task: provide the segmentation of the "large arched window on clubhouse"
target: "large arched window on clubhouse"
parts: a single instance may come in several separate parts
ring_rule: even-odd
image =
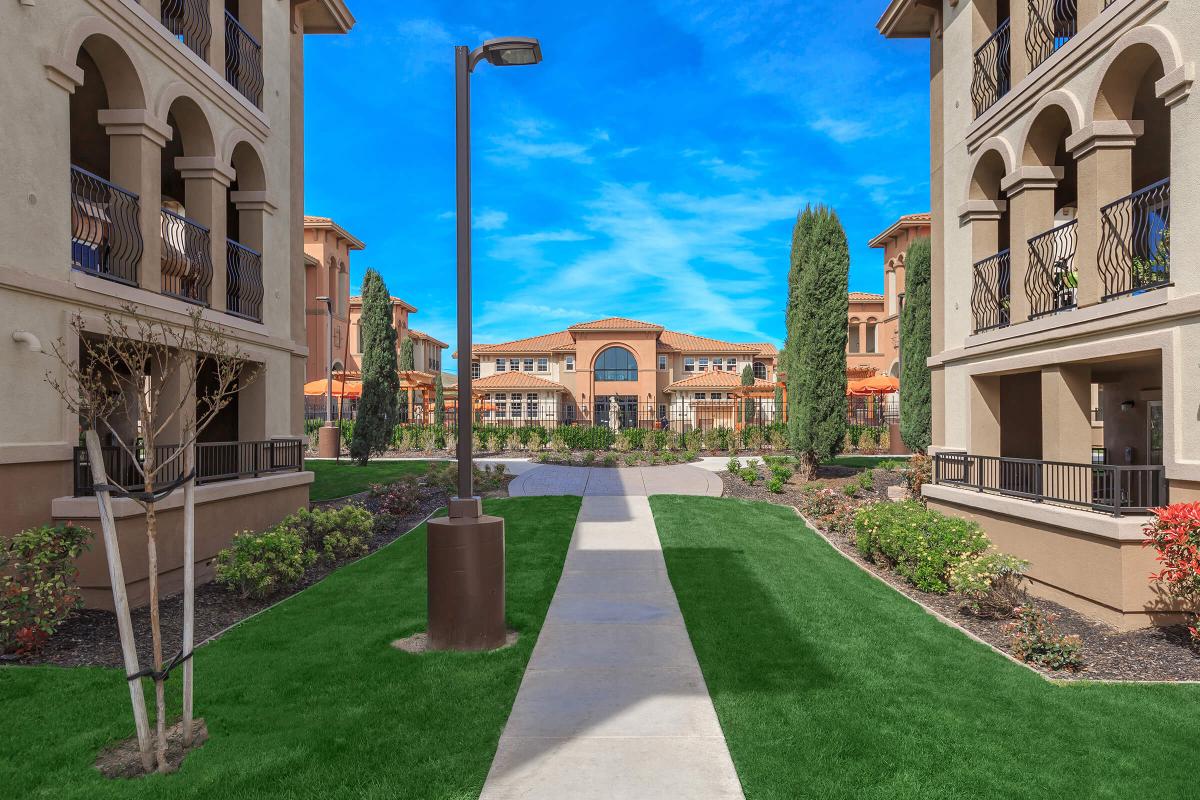
[[[594,378],[598,381],[636,381],[638,376],[638,369],[635,357],[629,350],[619,346],[613,346],[604,350],[596,360]]]

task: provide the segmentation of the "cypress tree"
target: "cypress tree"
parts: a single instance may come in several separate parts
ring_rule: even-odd
[[[410,336],[406,333],[403,338],[401,345],[399,360],[399,370],[404,371],[411,371],[415,369],[414,350],[414,344]]]
[[[799,347],[800,327],[800,291],[801,255],[807,250],[807,243],[811,236],[815,217],[811,208],[807,206],[799,213],[794,227],[788,279],[788,289],[785,316],[786,337],[781,362],[787,382],[787,429],[789,446],[795,451],[799,442],[799,423],[797,381],[798,373],[793,363]]]
[[[435,394],[434,402],[435,404],[435,423],[440,426],[445,424],[445,409],[444,386],[440,370],[436,375],[434,384]]]
[[[754,401],[749,398],[744,398],[741,402],[741,421],[748,422],[752,421],[754,414]],[[743,386],[753,386],[754,382],[753,367],[747,363],[742,372],[740,378],[740,384]]]
[[[363,279],[362,292],[362,311],[360,322],[362,341],[362,392],[350,447],[351,458],[364,465],[372,453],[384,453],[390,442],[394,431],[396,416],[396,399],[399,387],[396,352],[396,332],[393,326],[390,294],[381,276],[374,269],[368,269]]]
[[[787,347],[790,362],[788,379],[790,404],[794,413],[789,425],[792,446],[800,457],[802,474],[808,481],[814,477],[818,464],[835,456],[844,440],[846,425],[846,359],[849,253],[847,238],[839,219],[832,209],[822,206],[802,212],[794,234],[791,273],[789,277],[789,335]]]
[[[932,442],[932,416],[931,373],[927,365],[931,352],[931,243],[927,237],[911,243],[906,255],[905,302],[900,321],[901,355],[900,398],[900,421],[901,437],[906,446],[914,452],[924,453]]]

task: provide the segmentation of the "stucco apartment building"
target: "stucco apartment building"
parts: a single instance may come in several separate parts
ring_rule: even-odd
[[[365,249],[365,245],[333,220],[327,217],[305,215],[303,223],[304,235],[304,266],[305,308],[308,355],[305,381],[324,380],[330,363],[330,323],[332,317],[332,360],[334,372],[359,372],[358,360],[348,358],[348,348],[355,348],[351,331],[350,257],[352,252]],[[323,301],[317,301],[318,296],[331,298],[331,308]]]
[[[905,293],[905,261],[908,248],[914,240],[930,236],[930,213],[904,215],[869,242],[869,247],[883,249],[885,293],[849,292],[847,355],[847,373],[850,380],[880,375],[899,377],[899,317]]]
[[[1200,498],[1200,376],[1193,343],[1200,337],[1200,235],[1194,222],[1200,207],[1200,157],[1194,143],[1200,108],[1190,97],[1200,45],[1200,4],[1187,0],[892,0],[877,27],[886,36],[930,39],[933,358],[935,478],[925,493],[936,508],[979,520],[999,547],[1030,560],[1036,592],[1126,628],[1172,618],[1170,605],[1153,593],[1147,577],[1155,566],[1139,532],[1149,506]]]
[[[182,325],[194,308],[225,331],[250,358],[257,376],[204,434],[199,459],[202,485],[196,490],[197,559],[204,563],[239,529],[264,527],[307,502],[307,482],[296,439],[303,432],[300,393],[306,355],[303,268],[303,42],[305,33],[346,33],[354,20],[341,0],[201,0],[184,4],[157,0],[74,0],[67,2],[18,1],[0,4],[0,52],[4,53],[5,80],[0,82],[0,137],[4,141],[3,220],[0,224],[0,317],[6,329],[0,349],[4,412],[0,417],[0,536],[57,518],[98,528],[96,501],[87,495],[87,472],[78,449],[81,427],[43,378],[47,370],[66,378],[47,351],[61,337],[70,353],[80,351],[68,325],[77,312],[90,330],[104,331],[103,315],[133,303],[145,318]],[[147,601],[142,510],[129,499],[113,501],[132,602]],[[181,512],[179,492],[158,507],[164,592],[179,587]],[[103,548],[97,546],[80,561],[80,582],[89,605],[111,605]]]
[[[772,397],[778,377],[778,351],[768,343],[734,343],[668,330],[661,325],[617,317],[574,324],[564,330],[498,344],[475,344],[472,353],[473,391],[481,397],[487,421],[511,420],[610,425],[614,409],[622,426],[650,426],[667,419],[673,424],[707,427],[732,424],[735,396],[744,391],[740,376],[747,365],[752,368],[756,382],[748,389],[760,398]],[[773,418],[773,400],[766,414]]]
[[[407,394],[407,408],[412,410],[408,421],[425,421],[426,410],[434,400],[436,376],[442,371],[443,351],[450,345],[424,332],[410,327],[409,315],[418,313],[418,308],[393,295],[391,301],[393,314],[392,319],[396,332],[397,359],[399,359],[405,337],[413,341],[413,369],[400,371],[400,392]],[[360,365],[362,357],[362,339],[360,325],[362,306],[361,297],[354,296],[349,299],[350,307],[349,320],[351,333],[350,346],[350,357],[353,364]]]

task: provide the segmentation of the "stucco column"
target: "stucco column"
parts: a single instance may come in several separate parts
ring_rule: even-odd
[[[98,112],[98,121],[105,129],[110,145],[110,181],[139,195],[139,225],[143,240],[143,249],[139,269],[139,286],[155,293],[161,293],[161,150],[172,135],[170,126],[143,109],[106,109]]]
[[[1054,190],[1063,174],[1061,167],[1033,167],[1023,166],[1004,178],[1000,186],[1010,199],[1010,294],[1011,298],[1010,325],[1027,321],[1031,312],[1031,300],[1026,287],[1030,265],[1028,239],[1053,228],[1054,215]]]
[[[1030,60],[1025,47],[1025,38],[1030,25],[1028,4],[1028,0],[1013,0],[1009,5],[1010,11],[1010,63],[1011,85],[1010,91],[1014,90],[1031,71]]]
[[[168,414],[176,413],[164,429],[157,437],[156,444],[161,445],[177,445],[182,443],[182,428],[185,416],[195,415],[196,394],[194,386],[188,386],[188,369],[187,360],[196,358],[193,351],[181,351],[174,354],[168,371],[164,374],[156,374],[152,376],[155,382],[162,386],[158,401],[159,425]],[[190,397],[184,396],[190,388]],[[190,403],[191,409],[185,408]]]
[[[1077,30],[1082,30],[1094,20],[1100,16],[1104,9],[1105,0],[1077,0],[1076,8],[1077,10]]]
[[[226,58],[225,47],[225,3],[208,3],[210,16],[211,34],[208,56],[208,62],[221,78],[225,78],[225,62]]]
[[[1103,283],[1098,266],[1098,254],[1102,238],[1101,206],[1132,192],[1132,150],[1143,129],[1142,121],[1096,121],[1068,138],[1065,145],[1077,162],[1078,211],[1077,242],[1074,264],[1078,273],[1077,305],[1081,308],[1099,303],[1104,293]]]
[[[974,455],[999,456],[1001,439],[1000,422],[1000,381],[998,377],[970,377],[970,409],[970,427],[968,447],[969,452]]]
[[[227,309],[226,295],[227,275],[226,236],[227,225],[226,214],[226,193],[234,175],[232,168],[213,157],[176,157],[175,166],[185,181],[185,204],[189,216],[210,229],[210,253],[212,272],[210,295],[210,306],[215,310]]]
[[[263,324],[270,326],[274,323],[274,315],[281,313],[277,304],[265,302],[265,298],[272,296],[273,288],[287,284],[291,271],[288,264],[276,252],[267,253],[265,245],[265,234],[269,218],[277,208],[268,200],[265,191],[233,191],[228,197],[238,212],[240,244],[261,253],[262,284],[264,292],[264,301],[262,305]],[[345,335],[349,336],[349,327],[347,323]],[[343,309],[344,313],[348,314],[348,309]]]
[[[1184,157],[1171,157],[1169,167],[1171,216],[1175,220],[1170,237],[1171,250],[1179,255],[1196,253],[1197,230],[1194,225],[1180,223],[1195,220],[1200,212],[1200,195],[1196,188],[1200,183],[1200,164],[1196,158]],[[1156,96],[1168,107],[1170,116],[1170,154],[1192,154],[1195,150],[1195,132],[1200,121],[1200,104],[1195,101],[1187,102],[1195,76],[1195,64],[1189,61],[1154,83]],[[1178,261],[1179,268],[1171,271],[1172,288],[1168,289],[1172,297],[1195,294],[1200,291],[1200,274],[1185,261]]]
[[[1083,464],[1091,463],[1091,370],[1087,365],[1068,365],[1047,366],[1041,370],[1042,456],[1044,460]]]
[[[239,390],[237,398],[238,426],[238,441],[260,441],[268,438],[267,404],[268,385],[266,365],[262,364],[255,364],[250,367],[251,371]]]

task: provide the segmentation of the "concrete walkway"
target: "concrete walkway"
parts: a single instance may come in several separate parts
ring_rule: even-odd
[[[722,492],[721,480],[713,471],[690,465],[678,465],[647,467],[579,467],[556,465],[539,465],[520,474],[509,486],[510,496],[543,495],[613,496],[647,496],[657,494],[683,494],[720,496]]]
[[[739,782],[665,568],[665,562],[647,497],[651,488],[691,485],[697,494],[710,494],[708,482],[695,482],[690,474],[648,477],[638,473],[670,468],[625,469],[545,468],[607,475],[547,475],[526,489],[543,483],[584,496],[562,575],[501,740],[481,797],[485,800],[631,800],[744,798]]]

